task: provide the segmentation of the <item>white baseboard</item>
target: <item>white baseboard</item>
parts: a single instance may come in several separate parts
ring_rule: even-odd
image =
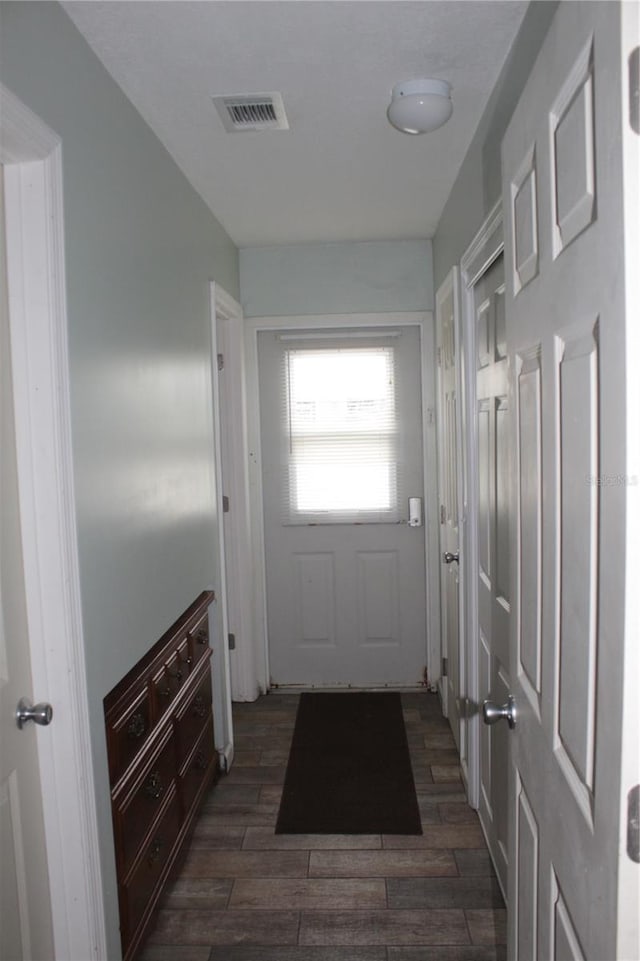
[[[217,748],[220,762],[220,770],[224,773],[228,773],[232,765],[234,757],[234,748],[232,743],[228,742],[223,748]]]

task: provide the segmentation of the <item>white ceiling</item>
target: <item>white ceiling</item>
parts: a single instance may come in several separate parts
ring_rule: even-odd
[[[239,247],[307,242],[425,238],[433,234],[459,168],[526,9],[527,2],[475,0],[237,0],[201,0],[197,2],[83,2],[76,0],[63,6],[97,54]],[[436,132],[416,137],[399,133],[388,124],[385,114],[393,84],[421,75],[447,79],[453,86],[454,114],[448,124]],[[281,92],[291,130],[228,134],[209,98],[214,94]]]

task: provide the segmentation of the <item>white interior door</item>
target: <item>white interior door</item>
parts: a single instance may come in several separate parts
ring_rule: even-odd
[[[460,578],[459,554],[460,542],[458,492],[458,410],[456,333],[457,273],[454,269],[436,294],[436,329],[438,380],[438,440],[441,580],[441,628],[443,665],[446,669],[440,683],[441,697],[459,752],[461,752],[460,705],[460,611],[459,600]]]
[[[19,512],[8,315],[3,173],[0,165],[0,532],[0,955],[4,961],[50,961],[54,956],[47,860],[35,729],[32,722],[19,731],[14,717],[18,702],[23,696],[33,700],[30,668]]]
[[[408,526],[408,497],[422,498],[424,492],[422,442],[420,328],[398,327],[390,331],[364,330],[306,333],[299,338],[286,332],[262,331],[258,336],[268,630],[271,683],[276,685],[339,686],[418,685],[423,679],[426,662],[426,624],[424,526]],[[282,401],[288,390],[283,354],[297,345],[306,350],[391,351],[393,356],[392,391],[400,459],[386,466],[373,460],[358,482],[357,501],[361,501],[365,512],[342,523],[332,508],[299,524],[282,512],[290,438]],[[399,469],[397,503],[378,521],[372,498],[383,474]],[[342,385],[338,393],[357,421],[363,408],[375,407],[376,400],[356,401],[344,396],[342,375],[329,368],[324,381]],[[341,488],[333,489],[333,478],[321,456],[310,472],[339,500]]]
[[[501,253],[477,281],[473,289],[476,359],[477,477],[478,532],[477,537],[478,655],[478,678],[481,697],[504,703],[510,691],[509,669],[510,573],[509,549],[507,360],[505,334],[504,260]],[[480,733],[480,773],[479,814],[500,883],[506,892],[507,875],[507,728],[500,726],[482,726]]]
[[[632,357],[626,358],[624,188],[622,160],[623,86],[627,79],[621,47],[621,9],[618,3],[561,3],[503,142],[503,195],[507,273],[507,336],[511,402],[515,413],[512,552],[511,690],[517,705],[517,725],[510,734],[510,809],[509,958],[514,960],[638,958],[638,903],[629,911],[628,893],[617,888],[619,861],[625,858],[625,797],[621,785],[621,757],[626,738],[624,687],[625,652],[638,642],[625,625],[626,510],[638,499],[637,480],[627,474],[625,378],[639,376]],[[626,947],[619,950],[619,923],[627,931]]]

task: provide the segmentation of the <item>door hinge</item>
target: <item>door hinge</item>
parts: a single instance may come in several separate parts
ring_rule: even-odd
[[[442,658],[441,673],[442,677],[448,677],[448,658]]]
[[[223,494],[222,501],[223,513],[228,513],[230,509],[230,501],[228,496]]]
[[[440,368],[442,365],[442,348],[438,346],[437,351],[437,364]]]
[[[217,356],[217,367],[218,371],[220,371],[224,370],[224,356],[222,353],[218,353]]]
[[[440,523],[445,525],[446,521],[446,509],[444,505],[440,505]]]
[[[228,636],[228,649],[231,650],[235,650],[236,646],[236,642],[235,635],[234,633],[229,633]]]
[[[637,785],[629,791],[628,798],[627,850],[629,858],[636,863],[640,863],[640,785]]]
[[[640,134],[640,47],[636,47],[629,56],[629,119],[631,128],[636,134]]]

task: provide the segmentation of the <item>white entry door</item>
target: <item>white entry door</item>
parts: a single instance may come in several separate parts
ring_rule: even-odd
[[[478,674],[481,696],[503,704],[510,691],[509,668],[509,627],[511,607],[509,546],[508,437],[507,359],[505,336],[505,311],[504,262],[501,253],[474,285],[473,293],[476,353],[477,485],[478,525],[477,544],[478,650]],[[479,815],[502,888],[507,888],[507,729],[501,726],[482,726],[480,733],[480,776]]]
[[[514,412],[511,553],[513,563],[510,680],[517,711],[516,727],[510,732],[509,959],[522,961],[544,958],[576,961],[638,958],[638,903],[629,909],[629,892],[617,885],[621,860],[626,860],[626,793],[621,784],[622,750],[633,751],[638,772],[637,730],[633,746],[627,741],[624,689],[625,657],[639,642],[625,622],[625,568],[630,532],[628,513],[638,499],[638,480],[627,473],[627,377],[638,378],[637,360],[625,356],[626,324],[638,324],[638,316],[626,316],[623,152],[623,125],[629,125],[628,103],[623,107],[628,65],[621,49],[621,8],[618,3],[561,3],[503,142],[503,202],[505,218],[509,390]]]
[[[436,327],[438,386],[438,438],[441,586],[441,645],[444,670],[440,688],[444,711],[448,718],[459,752],[462,753],[460,721],[460,629],[459,606],[460,570],[459,547],[460,541],[458,495],[458,411],[456,329],[457,271],[453,270],[436,293]]]
[[[258,337],[268,630],[271,683],[275,685],[340,686],[417,685],[423,680],[426,662],[424,525],[409,526],[408,497],[417,497],[420,510],[423,491],[420,329],[413,326],[387,330],[318,331],[301,334],[263,330]]]
[[[54,955],[47,860],[35,729],[31,721],[20,731],[14,718],[17,704],[22,697],[32,697],[19,513],[8,318],[4,202],[4,181],[0,165],[0,572],[0,957],[5,961],[50,961]]]

